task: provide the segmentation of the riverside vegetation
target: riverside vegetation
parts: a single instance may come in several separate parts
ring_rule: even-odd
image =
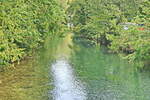
[[[89,0],[75,0],[70,3],[67,13],[68,19],[65,11],[67,3],[66,1],[65,4],[62,4],[63,1],[55,0],[43,0],[45,1],[37,0],[36,1],[32,0],[28,1],[24,0],[0,0],[0,64],[1,66],[13,63],[18,62],[25,57],[30,54],[35,49],[41,46],[42,43],[44,43],[45,38],[52,38],[52,35],[59,35],[63,33],[65,29],[64,23],[66,23],[66,18],[73,26],[73,30],[75,34],[73,38],[83,38],[87,40],[93,44],[98,44],[107,46],[111,51],[111,52],[116,53],[123,54],[123,57],[127,59],[132,62],[136,62],[138,67],[149,66],[150,54],[150,11],[150,0]]]
[[[74,0],[71,4],[69,9],[68,10],[68,15],[70,15],[70,20],[74,26],[73,30],[75,34],[75,38],[81,38],[86,40],[93,44],[98,44],[107,46],[113,53],[118,53],[122,55],[131,62],[135,62],[135,63],[139,69],[139,67],[149,66],[150,64],[150,11],[150,0]]]
[[[149,33],[149,0],[67,0],[0,0],[0,100],[74,100],[146,100],[150,100],[150,76],[150,71],[145,70],[143,66],[149,66],[149,41],[150,38]],[[68,25],[74,34],[69,34],[67,26]],[[117,54],[122,55],[125,59],[120,58]],[[12,67],[2,67],[10,65]],[[136,62],[135,64],[127,61]],[[18,65],[17,62],[21,62]],[[141,70],[137,70],[138,67]]]
[[[58,35],[62,34],[65,28],[63,24],[61,24],[65,22],[65,12],[60,3],[58,0],[0,0],[0,64],[1,66],[9,64],[20,61],[23,58],[31,53],[34,49],[37,49],[44,41],[46,37],[51,38],[53,34],[54,35]]]

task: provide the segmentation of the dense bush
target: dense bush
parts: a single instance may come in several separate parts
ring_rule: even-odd
[[[65,13],[63,9],[64,8],[60,8],[59,1],[55,0],[0,0],[0,65],[4,65],[10,63],[14,63],[12,62],[18,61],[25,56],[29,52],[36,48],[44,41],[45,37],[49,36],[52,34],[56,34],[60,32],[62,32],[62,26],[63,28],[62,22],[64,22]]]
[[[70,17],[71,22],[74,24],[74,29],[75,37],[77,37],[84,38],[89,40],[93,43],[95,44],[100,43],[98,44],[104,45],[108,47],[114,52],[120,53],[124,53],[125,54],[125,58],[127,58],[131,61],[144,62],[149,62],[150,58],[150,23],[150,1],[148,0],[75,0],[70,6],[68,10]]]
[[[118,31],[116,35],[112,34],[113,35],[108,35],[108,40],[109,38],[112,42],[110,47],[113,51],[126,53],[127,54],[126,57],[127,58],[131,61],[135,61],[138,62],[138,65],[141,66],[148,64],[148,65],[150,64],[149,59],[150,61],[150,23],[149,25],[150,21],[150,1],[147,0],[143,2],[139,5],[139,10],[137,15],[131,20],[132,23],[136,23],[136,25],[130,25],[128,30],[123,30],[122,26],[118,25]]]

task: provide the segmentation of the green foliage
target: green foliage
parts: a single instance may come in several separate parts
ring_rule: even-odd
[[[65,14],[64,10],[60,7],[59,2],[60,1],[54,0],[8,0],[1,0],[0,3],[0,63],[1,65],[18,61],[25,56],[29,52],[38,47],[43,42],[44,42],[45,37],[49,36],[52,34],[57,34],[63,31],[63,27],[62,22],[64,22]]]
[[[71,5],[69,9],[68,10],[69,15],[71,15],[71,20],[74,25],[74,32],[76,37],[80,37],[85,38],[89,40],[93,43],[99,43],[102,45],[108,46],[113,52],[121,53],[125,53],[125,58],[129,59],[130,61],[143,62],[150,60],[150,29],[150,1],[148,0],[75,0]],[[124,27],[128,27],[130,29],[125,30]]]
[[[83,37],[93,40],[93,42],[100,42],[103,44],[107,44],[108,42],[106,39],[106,34],[115,32],[116,28],[116,25],[121,22],[126,18],[128,17],[125,17],[129,15],[133,15],[133,11],[132,14],[131,14],[129,10],[124,8],[125,7],[129,7],[127,6],[130,2],[131,1],[117,0],[119,1],[113,0],[92,0],[79,0],[81,1],[75,0],[70,7],[68,13],[72,16],[72,20],[71,20],[74,24],[75,28],[75,32],[82,36]],[[135,9],[130,9],[135,12],[134,13],[135,15],[136,11]]]
[[[123,30],[123,27],[122,29],[120,25],[116,26],[121,28],[118,28],[118,30],[117,35],[109,35],[107,36],[112,42],[110,47],[113,51],[118,52],[126,53],[125,59],[126,58],[130,60],[130,61],[134,61],[140,63],[140,66],[142,62],[142,66],[146,63],[148,62],[149,64],[150,56],[150,25],[149,27],[150,19],[150,11],[149,13],[150,7],[150,1],[147,0],[143,2],[139,5],[139,13],[132,19],[132,23],[140,24],[144,24],[144,26],[127,26],[130,28],[127,30]]]

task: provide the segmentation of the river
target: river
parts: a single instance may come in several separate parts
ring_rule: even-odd
[[[130,64],[125,60],[121,59],[120,57],[115,54],[108,53],[106,48],[102,47],[96,47],[89,45],[83,40],[78,40],[72,41],[72,34],[68,34],[65,38],[61,39],[57,37],[52,39],[47,39],[43,48],[42,48],[37,52],[33,54],[34,56],[27,58],[19,64],[15,64],[15,67],[10,67],[6,69],[2,72],[0,72],[0,100],[150,100],[150,75],[149,71],[140,71],[136,70],[134,64]]]

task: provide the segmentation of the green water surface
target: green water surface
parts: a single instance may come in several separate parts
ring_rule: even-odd
[[[76,76],[82,83],[86,87],[87,100],[150,100],[150,73],[147,71],[141,72],[135,69],[135,66],[122,59],[115,54],[111,54],[107,53],[107,49],[98,47],[94,47],[89,45],[84,45],[88,43],[77,41],[79,42],[72,43],[71,35],[66,37],[66,38],[62,40],[57,38],[49,39],[46,42],[43,48],[36,52],[33,57],[29,57],[18,65],[15,65],[15,67],[11,67],[6,69],[2,72],[0,72],[0,100],[52,100],[52,91],[54,87],[53,80],[51,73],[51,65],[54,60],[58,58],[58,55],[62,55],[68,58],[71,65]]]
[[[75,45],[75,49],[76,47],[72,56],[72,64],[79,79],[85,84],[87,93],[87,100],[150,100],[150,75],[149,71],[142,71],[137,70],[135,65],[127,62],[127,61],[122,59],[118,56],[116,54],[112,54],[108,53],[106,48],[102,47],[92,47],[88,45],[84,45],[88,43],[86,43],[81,41],[77,41],[79,42]]]

